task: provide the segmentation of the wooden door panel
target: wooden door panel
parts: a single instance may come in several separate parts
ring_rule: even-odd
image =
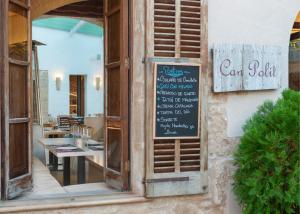
[[[120,60],[120,28],[117,26],[120,26],[120,12],[115,12],[107,18],[107,41],[108,63],[110,63],[119,62]]]
[[[16,60],[27,61],[28,59],[28,36],[29,38],[28,31],[28,27],[27,10],[17,5],[13,4],[9,4],[9,8],[8,29],[8,35],[9,53],[9,57],[12,59]]]
[[[107,116],[120,116],[120,72],[120,68],[118,67],[114,68],[111,68],[107,69],[107,106],[109,106],[107,109]]]
[[[31,55],[31,30],[30,9],[29,0],[25,1],[16,1],[2,0],[0,4],[1,19],[6,20],[0,23],[0,29],[3,30],[0,48],[3,47],[1,51],[2,61],[0,69],[2,73],[1,92],[1,115],[3,115],[1,123],[1,158],[3,169],[1,172],[1,190],[3,199],[11,199],[19,195],[25,191],[31,189],[32,185],[32,168],[31,145],[32,141],[31,102],[31,69],[30,65]]]
[[[122,0],[109,0],[108,3],[108,9],[111,11],[113,11],[113,9],[119,7],[120,5],[120,1]]]
[[[21,176],[28,173],[29,168],[28,163],[28,155],[29,157],[28,150],[28,124],[26,123],[17,123],[15,124],[10,124],[9,129],[9,134],[10,132],[9,139],[10,137],[9,154],[9,178],[12,179],[17,178],[15,177]],[[24,140],[19,140],[22,139]]]
[[[18,0],[19,2],[25,5],[27,5],[29,0]]]
[[[9,68],[10,72],[9,73],[9,106],[11,107],[9,113],[10,118],[24,118],[28,117],[28,95],[27,91],[28,83],[27,66],[23,66],[12,64],[10,62]]]
[[[129,175],[128,162],[129,158],[128,153],[128,135],[128,113],[129,115],[128,102],[129,97],[128,88],[129,75],[128,60],[128,1],[112,0],[106,0],[104,5],[105,11],[105,81],[106,85],[105,89],[106,105],[105,112],[106,120],[106,151],[105,155],[106,159],[106,169],[105,167],[106,182],[110,185],[121,190],[128,190],[129,184]]]
[[[121,129],[111,128],[107,128],[107,166],[108,168],[120,173],[121,171],[121,160],[122,148],[121,139],[122,141],[122,136]]]

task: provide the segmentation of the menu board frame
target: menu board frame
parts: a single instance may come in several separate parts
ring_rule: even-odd
[[[201,126],[200,122],[201,114],[201,97],[202,93],[201,82],[202,77],[201,79],[202,74],[201,69],[201,64],[195,63],[183,63],[165,62],[155,62],[154,65],[154,73],[153,78],[154,84],[154,88],[153,115],[153,139],[158,139],[156,140],[163,139],[175,139],[173,140],[180,139],[199,139],[200,137],[200,130]],[[157,102],[156,103],[157,97],[157,71],[158,65],[162,65],[187,66],[191,66],[198,67],[198,73],[199,71],[198,80],[198,111],[197,130],[197,135],[195,136],[181,136],[171,137],[173,136],[160,137],[156,136],[156,122],[157,116],[156,112],[157,112],[156,106]]]

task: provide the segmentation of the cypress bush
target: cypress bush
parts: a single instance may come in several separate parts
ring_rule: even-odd
[[[234,162],[237,168],[234,177],[234,191],[238,199],[242,206],[244,214],[251,214],[255,213],[260,214],[287,214],[300,213],[300,152],[299,154],[300,139],[299,135],[300,131],[300,93],[292,90],[285,90],[279,100],[275,103],[268,101],[264,103],[252,117],[248,120],[243,128],[244,134],[241,139],[241,143],[234,155]]]

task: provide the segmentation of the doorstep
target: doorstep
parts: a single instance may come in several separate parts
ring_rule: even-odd
[[[0,213],[13,213],[20,212],[41,211],[63,209],[76,208],[91,207],[109,205],[126,204],[135,203],[139,203],[151,201],[151,199],[147,199],[143,197],[136,195],[132,193],[118,193],[114,194],[95,196],[78,196],[55,198],[47,198],[36,200],[27,200],[17,201],[19,200],[1,201],[0,204]]]

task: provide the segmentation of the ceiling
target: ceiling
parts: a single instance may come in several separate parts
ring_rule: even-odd
[[[102,0],[89,0],[87,1],[74,3],[57,8],[46,13],[48,15],[64,16],[73,17],[95,18],[102,18],[103,16],[103,7]]]
[[[32,0],[31,3],[31,15],[33,20],[45,15],[65,16],[72,17],[77,17],[89,19],[102,19],[103,15],[103,0],[53,0],[49,1],[41,0]]]

